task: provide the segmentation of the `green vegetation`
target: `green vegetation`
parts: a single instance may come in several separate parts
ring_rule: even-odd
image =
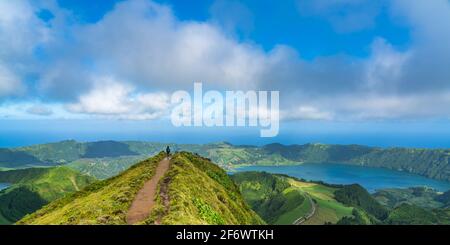
[[[54,167],[52,168],[36,168],[6,171],[0,172],[0,182],[5,182],[13,184],[8,188],[0,192],[0,223],[6,224],[13,223],[26,215],[39,209],[46,204],[67,194],[72,193],[95,181],[95,179],[81,174],[67,167]]]
[[[80,158],[84,154],[86,147],[85,143],[80,143],[73,140],[68,140],[55,143],[43,144],[24,147],[13,149],[12,150],[16,152],[21,152],[26,153],[32,156],[40,161],[40,163],[45,163],[48,165],[56,165],[65,164]],[[39,166],[39,164],[34,164],[35,166]]]
[[[172,159],[170,168],[165,178],[168,184],[168,188],[167,193],[170,198],[170,202],[167,208],[159,197],[157,203],[155,210],[145,223],[152,224],[158,219],[164,224],[264,224],[261,218],[248,207],[235,184],[225,171],[207,159],[191,153],[183,152],[174,155]]]
[[[34,164],[40,165],[44,165],[44,163],[40,161],[40,160],[25,152],[15,151],[7,149],[0,149],[0,167],[5,168],[11,168],[22,167],[31,166]]]
[[[128,145],[124,143],[120,142],[112,141],[102,141],[98,142],[86,143],[86,150],[82,157],[85,158],[95,158],[112,157],[116,157],[133,155],[137,155],[137,153],[130,150]]]
[[[316,144],[294,145],[286,146],[279,144],[265,145],[261,150],[268,154],[278,154],[291,161],[298,162],[304,162],[321,163],[325,162],[332,163],[339,163],[375,167],[380,167],[409,172],[435,179],[446,180],[450,180],[450,150],[432,149],[386,148],[371,147],[356,145],[334,145]]]
[[[440,195],[436,195],[434,198],[434,200],[443,204],[443,205],[448,206],[450,205],[450,190],[446,192],[444,192],[444,193]]]
[[[234,174],[232,177],[238,185],[243,196],[253,209],[267,222],[271,224],[292,224],[298,219],[309,215],[314,210],[314,214],[303,223],[306,224],[316,224],[335,223],[343,217],[351,215],[353,207],[348,207],[341,203],[337,202],[334,198],[335,187],[320,184],[301,181],[287,176],[256,172],[243,172]]]
[[[386,221],[387,224],[396,225],[424,225],[437,224],[439,223],[438,219],[435,214],[417,206],[404,203],[394,209],[389,215]]]
[[[215,170],[207,164],[201,164],[208,159],[183,152],[178,154],[173,165],[165,179],[169,184],[164,186],[171,195],[169,211],[161,198],[157,200],[159,205],[154,213],[146,222],[211,224],[259,223],[257,215],[246,212],[239,194],[240,190],[245,200],[268,224],[291,224],[299,218],[307,216],[315,208],[314,215],[305,220],[303,224],[376,224],[419,223],[423,217],[425,223],[447,223],[450,219],[450,192],[440,193],[427,188],[391,189],[380,190],[371,196],[368,192],[358,185],[338,186],[307,182],[279,175],[274,176],[260,173],[238,174],[233,176],[240,189],[234,189],[223,170]],[[44,173],[50,169],[64,169],[66,176],[78,172],[100,179],[109,179],[105,183],[110,183],[110,177],[123,178],[116,190],[110,190],[101,184],[91,185],[92,190],[80,199],[76,198],[77,204],[87,208],[94,198],[100,198],[101,211],[90,211],[83,215],[66,213],[66,208],[47,214],[44,224],[58,221],[51,216],[65,217],[60,223],[92,223],[119,224],[124,222],[124,208],[131,203],[131,197],[123,197],[122,193],[133,193],[137,187],[125,188],[125,183],[135,185],[152,175],[140,176],[136,171],[133,180],[124,176],[135,168],[136,164],[164,149],[167,144],[135,141],[114,142],[110,141],[83,143],[72,141],[9,149],[0,149],[0,182],[14,184],[0,193],[1,202],[6,203],[0,211],[0,223],[10,223],[52,201],[76,190],[55,175],[52,179],[41,181]],[[321,163],[325,162],[387,168],[419,174],[431,178],[450,181],[449,150],[392,148],[385,149],[355,145],[332,145],[318,144],[290,145],[272,144],[261,147],[249,146],[235,146],[225,142],[204,145],[188,144],[168,144],[173,151],[189,151],[211,159],[219,166],[231,172],[237,165],[292,165],[306,162]],[[202,186],[204,182],[213,191],[204,193],[195,188],[188,188],[187,182]],[[92,178],[88,181],[80,182],[78,189],[91,182]],[[243,218],[233,214],[240,212],[246,214]],[[25,171],[8,171],[30,167]],[[212,196],[216,193],[221,206]],[[68,166],[63,168],[52,168],[61,165]],[[69,206],[68,202],[59,206]],[[46,168],[29,168],[38,166]]]
[[[57,200],[49,204],[43,208],[19,221],[18,224],[125,224],[126,213],[132,202],[136,193],[140,190],[144,183],[153,176],[157,164],[165,155],[161,153],[154,157],[139,163],[115,177],[92,184],[80,191]]]
[[[336,200],[335,195],[335,191],[339,189],[341,186],[330,185],[323,183],[319,183],[309,182],[292,179],[290,182],[295,186],[309,195],[312,199],[316,205],[316,212],[310,219],[306,220],[303,224],[310,225],[333,224],[337,223],[341,218],[352,215],[353,206],[352,208]]]
[[[357,184],[353,184],[351,185],[347,185],[335,191],[335,196],[336,200],[340,202],[349,206],[359,207],[367,213],[372,215],[378,219],[383,220],[387,217],[389,211],[379,203],[361,186]]]
[[[159,189],[160,195],[156,198],[157,204],[149,218],[144,223],[152,223],[158,219],[163,224],[259,224],[263,222],[245,203],[236,186],[223,170],[208,160],[193,154],[183,152],[175,154],[172,159],[170,168],[160,185]],[[126,214],[136,194],[142,187],[154,174],[157,165],[163,158],[165,154],[161,153],[154,157],[137,164],[115,177],[92,184],[80,191],[64,197],[49,204],[40,210],[20,220],[17,224],[126,224]],[[167,184],[167,194],[170,199],[169,207],[166,207],[162,197],[162,183]]]
[[[375,218],[364,211],[358,208],[354,208],[352,212],[353,217],[349,216],[346,216],[337,222],[338,225],[366,225],[379,224],[380,222]]]
[[[237,183],[242,194],[249,205],[269,224],[291,224],[298,218],[306,214],[311,208],[308,204],[309,203],[301,192],[294,188],[290,188],[291,186],[285,178],[267,173],[251,172],[246,172],[244,173],[237,173],[232,176],[233,180]]]
[[[436,149],[381,148],[355,145],[336,145],[316,144],[292,145],[270,144],[262,147],[250,146],[237,146],[224,142],[205,144],[206,145],[186,144],[168,144],[174,151],[186,151],[193,152],[210,159],[221,167],[230,170],[237,165],[287,165],[300,164],[305,162],[316,163],[337,163],[386,168],[418,174],[430,178],[450,181],[450,150]],[[81,143],[74,141],[64,141],[62,142],[10,149],[0,149],[0,168],[21,168],[33,166],[52,166],[71,163],[76,161],[77,165],[90,161],[85,159],[99,159],[106,158],[117,163],[110,166],[115,169],[126,169],[130,164],[128,160],[136,155],[137,162],[155,154],[167,145],[162,143],[131,141],[118,142],[112,141]],[[87,170],[89,167],[100,168],[86,163],[82,168],[87,172],[98,172]],[[108,171],[108,167],[104,167],[108,174],[114,174],[118,171]],[[110,177],[114,175],[104,175],[100,178]],[[122,162],[125,167],[118,167]]]
[[[110,177],[115,176],[122,172],[126,170],[133,165],[144,160],[148,157],[141,155],[136,156],[127,156],[111,158],[104,158],[82,159],[76,160],[68,164],[67,166],[87,175],[92,176],[98,179],[106,179]]]
[[[412,188],[403,189],[395,188],[378,190],[377,192],[372,195],[377,201],[388,208],[392,209],[398,206],[403,203],[414,205],[423,208],[431,210],[431,209],[440,208],[445,205],[445,194],[441,195],[433,189],[425,187],[414,187]]]

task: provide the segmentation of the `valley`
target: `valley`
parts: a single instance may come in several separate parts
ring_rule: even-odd
[[[267,166],[299,165],[305,163],[333,163],[368,167],[383,168],[420,175],[427,178],[445,181],[450,181],[450,150],[446,149],[387,148],[371,147],[359,145],[338,145],[316,144],[294,145],[271,144],[262,146],[234,145],[224,142],[205,144],[169,144],[154,142],[132,141],[120,141],[79,142],[71,140],[62,142],[7,149],[0,149],[0,169],[5,168],[12,169],[34,167],[44,167],[66,165],[83,173],[99,179],[104,179],[116,175],[136,163],[156,154],[168,144],[174,151],[189,151],[211,159],[215,163],[227,170],[232,170],[237,167],[250,165]]]
[[[363,155],[382,150],[361,146],[341,146],[312,144],[294,147],[275,144],[260,147],[250,146],[235,146],[228,143],[218,143],[202,145],[189,145],[168,144],[175,151],[167,170],[156,175],[152,184],[154,196],[146,201],[152,203],[147,211],[138,209],[140,218],[130,221],[128,217],[134,202],[157,171],[158,164],[164,157],[160,151],[167,145],[160,143],[129,141],[119,142],[109,141],[80,143],[72,141],[3,150],[2,152],[11,151],[0,159],[8,159],[8,163],[0,161],[0,183],[11,183],[0,191],[0,221],[4,224],[60,224],[293,224],[300,225],[335,224],[445,224],[450,222],[449,196],[450,183],[442,180],[427,178],[416,173],[421,166],[415,158],[409,172],[403,169],[394,169],[389,165],[375,166],[352,162]],[[414,155],[416,150],[411,149],[399,154],[408,159]],[[426,150],[428,154],[442,154],[442,150]],[[420,150],[420,159],[425,150]],[[384,149],[387,153],[393,149]]]
[[[265,224],[263,220],[249,208],[242,198],[237,188],[226,172],[208,160],[192,153],[182,152],[176,154],[172,157],[169,170],[165,173],[160,182],[152,211],[145,219],[139,220],[136,224]],[[158,163],[166,156],[161,152],[155,156],[139,163],[115,177],[100,181],[88,186],[81,191],[66,196],[51,203],[33,214],[25,216],[18,224],[127,224],[127,214],[136,196],[143,186],[148,181],[155,175]],[[162,183],[168,182],[167,193],[170,198],[167,204],[161,193]]]

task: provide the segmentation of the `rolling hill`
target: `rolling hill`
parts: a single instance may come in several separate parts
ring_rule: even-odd
[[[305,162],[314,163],[336,163],[385,168],[417,174],[430,178],[450,181],[450,149],[383,148],[358,145],[338,145],[316,144],[293,145],[271,144],[259,147],[255,146],[244,146],[234,145],[224,142],[200,145],[196,144],[167,144],[175,151],[187,151],[197,153],[202,156],[209,158],[218,165],[226,169],[232,169],[237,165],[285,165],[300,164]],[[0,149],[0,169],[23,168],[37,166],[49,166],[68,165],[94,177],[104,179],[113,176],[134,164],[157,153],[167,145],[163,143],[132,141],[117,142],[113,141],[106,141],[81,143],[72,140],[55,143],[8,149]]]
[[[91,177],[83,175],[72,169],[65,167],[54,167],[52,168],[34,168],[18,170],[13,170],[0,172],[0,182],[13,184],[8,188],[0,192],[0,224],[8,224],[13,223],[20,219],[27,214],[31,213],[43,207],[44,205],[65,195],[79,190],[96,180]]]
[[[353,207],[336,201],[334,192],[343,187],[303,181],[283,175],[278,175],[261,172],[241,172],[233,175],[232,177],[239,187],[244,198],[255,211],[269,224],[279,224],[283,225],[292,224],[336,224],[341,218],[352,215]]]
[[[149,216],[139,224],[152,224],[156,222],[163,224],[264,224],[262,220],[256,213],[251,210],[242,197],[237,187],[225,171],[207,159],[191,153],[182,152],[174,154],[171,160],[169,169],[159,183],[156,198],[156,205]],[[155,175],[156,166],[164,158],[164,154],[160,153],[131,167],[117,176],[90,185],[82,190],[52,202],[40,210],[20,220],[17,224],[126,224],[126,216],[136,195],[144,185],[148,181]]]
[[[421,207],[413,203],[423,204],[423,200],[438,199],[445,199],[447,195],[434,192],[423,188],[395,189],[382,190],[372,195],[359,185],[332,185],[320,182],[313,182],[301,180],[284,175],[272,174],[261,172],[240,172],[232,176],[241,191],[244,198],[255,211],[269,224],[297,224],[308,225],[327,224],[350,225],[372,225],[376,224],[397,225],[420,224],[426,225],[439,224],[450,224],[450,208],[444,203],[440,203],[441,208],[427,207]],[[400,199],[396,206],[391,205]],[[312,199],[312,205],[307,199]]]

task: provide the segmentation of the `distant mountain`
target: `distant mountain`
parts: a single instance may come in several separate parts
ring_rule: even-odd
[[[94,158],[115,157],[135,155],[138,155],[138,153],[131,151],[129,145],[125,143],[113,141],[100,141],[102,142],[97,142],[87,143],[86,145],[86,149],[84,153],[81,158]]]
[[[273,144],[262,147],[263,151],[270,154],[278,154],[287,159],[295,162],[328,163],[339,163],[375,167],[381,167],[418,174],[430,178],[450,181],[450,149],[425,149],[403,148],[386,148],[371,147],[356,145],[334,145],[316,144],[294,145],[286,146],[278,144]]]
[[[159,183],[155,198],[156,204],[150,214],[139,224],[153,224],[157,222],[161,224],[260,224],[264,223],[258,215],[250,209],[242,197],[237,187],[225,171],[207,159],[187,152],[175,153],[171,160],[169,169],[161,179]],[[53,202],[43,208],[19,221],[18,224],[127,224],[127,214],[138,192],[143,188],[144,184],[154,176],[158,164],[164,159],[164,154],[160,153],[153,157],[137,164],[115,177],[97,182],[80,191]]]
[[[6,171],[0,172],[0,182],[13,184],[8,188],[0,192],[0,224],[6,224],[13,223],[20,219],[27,214],[31,213],[43,207],[44,205],[65,195],[79,190],[96,180],[91,177],[83,175],[72,169],[65,167],[54,167],[52,168],[33,168],[27,169]]]
[[[338,145],[316,144],[294,145],[271,144],[260,147],[254,146],[235,146],[225,142],[209,144],[200,145],[192,144],[167,144],[175,151],[187,151],[197,153],[210,159],[225,169],[232,169],[237,165],[287,165],[300,164],[305,162],[314,163],[336,163],[385,168],[417,174],[430,178],[450,181],[450,149],[382,148],[357,145]],[[52,166],[66,164],[93,176],[99,178],[107,178],[112,176],[145,158],[153,155],[165,148],[166,144],[162,143],[131,141],[118,142],[110,141],[81,143],[73,141],[63,141],[63,142],[10,149],[0,149],[0,168],[21,168],[37,166]]]

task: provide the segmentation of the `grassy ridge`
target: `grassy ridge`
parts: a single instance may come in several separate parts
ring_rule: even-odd
[[[170,169],[164,179],[169,178],[167,194],[170,198],[169,210],[165,207],[160,194],[157,198],[157,205],[149,218],[144,223],[152,223],[159,218],[163,224],[259,224],[264,222],[245,203],[236,186],[223,170],[206,159],[190,153],[177,153],[173,158]],[[80,191],[53,202],[36,212],[23,218],[17,224],[126,224],[126,214],[136,194],[147,180],[153,176],[157,165],[163,158],[165,154],[161,153],[154,157],[139,163],[115,177],[92,184]]]
[[[165,155],[161,153],[152,158],[135,165],[128,170],[117,176],[106,180],[97,182],[80,191],[51,203],[40,210],[26,217],[18,222],[18,224],[126,224],[126,213],[131,204],[136,194],[147,180],[153,176],[157,164]]]
[[[239,192],[240,191],[224,170],[211,162],[210,160],[191,153],[183,152],[174,155],[172,160],[170,169],[166,176],[169,182],[168,193],[170,200],[168,210],[164,206],[160,197],[154,212],[145,223],[153,223],[159,216],[162,224],[263,224],[264,222],[247,205]]]
[[[290,183],[306,193],[311,196],[311,197],[316,204],[316,213],[311,218],[304,222],[304,224],[308,225],[333,224],[337,223],[341,218],[348,216],[352,216],[353,207],[344,204],[337,201],[335,197],[335,193],[339,187],[332,186],[316,183],[306,182],[294,179],[290,179]]]

